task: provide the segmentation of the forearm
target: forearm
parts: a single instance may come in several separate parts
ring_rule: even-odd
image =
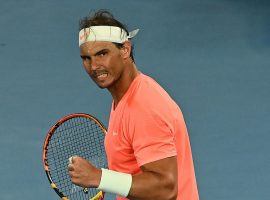
[[[112,192],[119,195],[122,194],[132,200],[172,200],[176,199],[177,195],[177,165],[176,158],[174,157],[164,159],[154,162],[146,164],[141,167],[142,172],[138,174],[132,176],[128,174],[122,173],[122,175],[118,175],[119,172],[105,173],[91,165],[92,164],[82,158],[78,157],[73,157],[72,161],[69,165],[68,168],[71,179],[73,183],[82,187],[95,187],[99,186],[101,190],[105,189],[104,192]]]
[[[87,161],[81,158],[75,157],[75,162],[69,165],[69,173],[71,177],[72,182],[82,187],[98,187],[98,189],[107,192],[113,193],[124,197],[128,196],[129,199],[134,200],[175,200],[177,197],[178,188],[177,184],[178,180],[177,173],[177,163],[175,157],[168,158],[160,160],[150,163],[141,166],[141,173],[134,175],[118,172],[106,169],[98,170]]]

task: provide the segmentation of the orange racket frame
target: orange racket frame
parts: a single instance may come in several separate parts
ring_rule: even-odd
[[[49,163],[48,165],[47,157],[48,145],[52,136],[57,128],[66,121],[73,118],[79,117],[83,117],[88,118],[96,122],[96,123],[101,129],[104,133],[105,135],[106,133],[106,129],[104,125],[97,119],[93,116],[89,114],[81,113],[74,113],[63,117],[56,122],[49,130],[45,139],[43,147],[43,155],[42,153],[43,166],[46,174],[51,186],[54,190],[61,198],[63,200],[69,200],[57,187],[57,186],[53,181],[50,174]],[[90,198],[89,200],[103,200],[104,198],[104,193],[101,191],[94,195],[96,196]]]

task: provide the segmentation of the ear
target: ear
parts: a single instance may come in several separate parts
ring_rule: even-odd
[[[129,41],[127,41],[123,43],[123,47],[121,49],[121,54],[123,59],[125,59],[130,58],[131,48],[131,42]]]

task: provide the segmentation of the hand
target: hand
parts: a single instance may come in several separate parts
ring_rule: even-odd
[[[77,185],[85,188],[94,187],[98,187],[100,182],[101,176],[102,171],[91,164],[91,163],[83,158],[76,156],[74,156],[69,159],[70,162],[68,166],[69,176],[70,174],[71,180],[72,182]]]

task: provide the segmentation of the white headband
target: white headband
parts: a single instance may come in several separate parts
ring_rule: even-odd
[[[86,42],[91,41],[105,41],[118,43],[122,43],[133,37],[138,33],[139,29],[134,30],[130,32],[129,33],[129,34],[124,30],[118,27],[114,26],[90,26],[92,27],[82,29],[79,33],[79,46],[80,46]]]

